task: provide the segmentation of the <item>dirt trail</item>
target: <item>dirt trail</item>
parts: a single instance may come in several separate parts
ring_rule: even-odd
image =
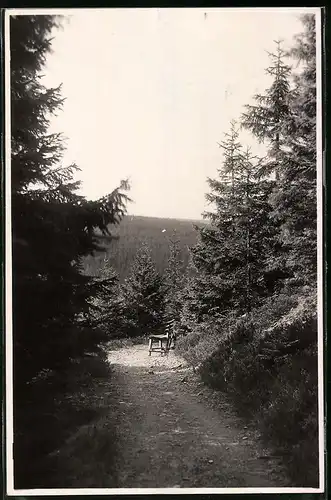
[[[236,417],[229,404],[218,394],[203,386],[181,358],[172,351],[167,357],[161,357],[158,352],[148,356],[147,346],[140,345],[109,352],[109,361],[113,367],[112,380],[112,408],[110,418],[115,422],[116,432],[116,450],[115,477],[116,487],[137,488],[194,487],[283,487],[291,485],[278,460],[263,448],[256,431],[248,429],[243,421]]]

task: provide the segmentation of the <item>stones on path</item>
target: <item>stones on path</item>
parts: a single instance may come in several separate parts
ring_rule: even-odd
[[[185,434],[189,431],[185,431],[179,428],[176,429],[175,428],[173,432],[176,434]]]

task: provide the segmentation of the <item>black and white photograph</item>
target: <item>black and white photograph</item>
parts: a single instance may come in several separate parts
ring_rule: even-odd
[[[8,9],[4,15],[5,78],[5,218],[6,491],[8,495],[97,495],[179,493],[311,493],[324,491],[323,282],[322,13],[320,8],[200,8]]]

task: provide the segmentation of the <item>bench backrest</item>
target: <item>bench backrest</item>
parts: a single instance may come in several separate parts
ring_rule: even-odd
[[[168,320],[165,325],[165,333],[167,337],[167,345],[169,349],[174,336],[174,329],[175,321],[173,320]]]

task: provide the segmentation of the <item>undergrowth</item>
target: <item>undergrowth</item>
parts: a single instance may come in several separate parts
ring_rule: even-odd
[[[193,333],[181,338],[178,343],[178,351],[193,366],[198,365],[198,370],[203,381],[214,389],[228,393],[240,415],[253,420],[262,432],[262,436],[267,444],[283,457],[294,486],[318,487],[318,433],[316,319],[311,310],[296,304],[292,299],[287,302],[281,297],[278,302],[274,300],[273,307],[265,307],[253,315],[240,318],[228,325],[225,331],[221,324],[202,326]]]
[[[105,348],[110,351],[117,350],[118,350],[122,348],[130,347],[134,345],[137,345],[144,344],[148,343],[148,336],[144,335],[146,336],[132,337],[116,338],[109,340],[105,346]]]
[[[111,378],[111,369],[106,359],[106,355],[102,350],[98,353],[84,356],[74,360],[60,373],[48,371],[42,374],[31,384],[26,393],[26,399],[22,407],[15,405],[14,421],[15,488],[23,489],[36,488],[70,487],[75,481],[75,476],[80,477],[83,472],[82,461],[87,455],[89,461],[98,459],[98,455],[103,454],[106,442],[108,463],[111,464],[113,444],[113,434],[110,429],[105,429],[101,440],[90,439],[89,443],[93,443],[93,449],[80,449],[76,442],[74,449],[70,447],[69,459],[65,461],[64,455],[61,451],[64,446],[68,449],[68,443],[77,432],[81,434],[87,433],[91,434],[96,422],[101,418],[106,408],[104,396],[104,387],[108,385]],[[100,422],[96,423],[100,430]]]

